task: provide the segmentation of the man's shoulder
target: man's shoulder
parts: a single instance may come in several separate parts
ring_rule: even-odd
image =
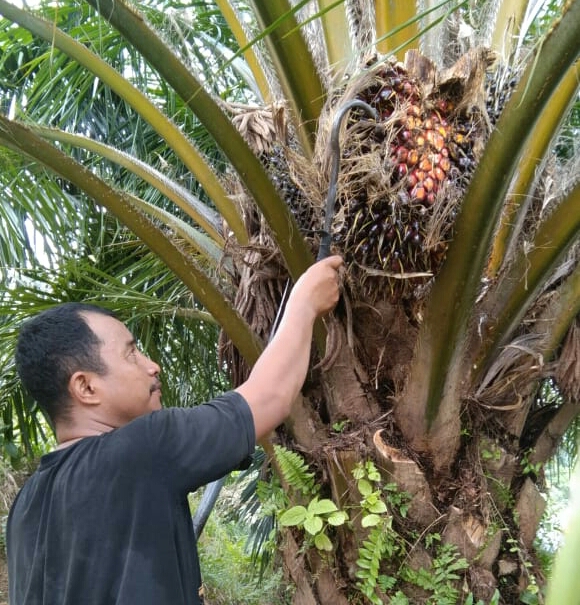
[[[190,407],[170,407],[152,412],[142,417],[137,418],[127,425],[122,429],[132,427],[136,430],[143,430],[148,423],[162,423],[174,421],[178,422],[191,420],[195,421],[197,416],[203,417],[204,421],[207,420],[207,416],[211,414],[210,410],[215,409],[219,411],[219,415],[232,415],[242,417],[246,416],[251,417],[250,408],[244,397],[236,391],[230,390],[206,402]]]

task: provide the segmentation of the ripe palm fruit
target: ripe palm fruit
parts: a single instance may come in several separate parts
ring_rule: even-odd
[[[415,53],[406,64],[387,62],[375,69],[369,82],[368,76],[354,96],[378,110],[379,125],[361,124],[361,117],[351,112],[342,148],[344,161],[341,169],[345,183],[351,180],[351,190],[346,186],[339,193],[340,223],[335,227],[334,242],[353,266],[354,281],[376,280],[372,288],[378,292],[383,284],[393,296],[404,296],[438,270],[451,234],[457,206],[476,164],[476,150],[487,135],[485,109],[473,100],[481,98],[487,58],[482,52],[479,63],[472,57],[444,74],[439,74],[431,62]],[[366,166],[382,166],[382,173],[370,172]],[[368,156],[381,156],[378,162]],[[341,104],[334,99],[334,108]],[[474,64],[478,70],[474,77]]]
[[[390,149],[394,151],[397,166],[394,182],[400,182],[410,196],[410,202],[421,205],[431,205],[427,198],[427,193],[433,193],[431,199],[435,199],[441,185],[446,179],[453,163],[461,167],[462,173],[474,163],[473,150],[473,142],[469,136],[469,125],[458,115],[454,114],[455,105],[452,100],[444,98],[432,99],[425,99],[419,83],[400,66],[396,65],[387,67],[376,75],[386,83],[372,98],[367,91],[360,92],[359,97],[377,108],[381,116],[394,122],[395,135],[390,142]],[[388,94],[383,93],[386,88]]]

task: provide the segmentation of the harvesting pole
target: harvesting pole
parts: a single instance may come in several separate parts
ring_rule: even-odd
[[[331,233],[330,233],[334,216],[340,159],[340,129],[343,121],[349,110],[356,107],[362,109],[371,117],[376,120],[378,119],[377,111],[365,102],[355,99],[344,104],[338,109],[333,121],[331,132],[330,144],[331,152],[331,170],[325,208],[325,217],[317,260],[322,260],[330,255]]]

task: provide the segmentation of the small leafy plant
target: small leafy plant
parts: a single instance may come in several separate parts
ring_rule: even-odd
[[[375,483],[379,483],[382,477],[371,460],[366,462],[358,464],[353,471],[353,475],[357,482],[357,488],[362,497],[360,504],[362,511],[362,515],[361,524],[363,528],[369,527],[373,527],[381,523],[381,515],[387,513],[388,509],[386,504],[382,497],[381,490],[372,485]]]
[[[403,568],[402,575],[404,580],[418,586],[431,594],[427,602],[431,605],[455,605],[459,598],[459,590],[456,583],[461,579],[461,572],[468,568],[469,564],[465,558],[460,557],[456,547],[450,544],[443,544],[437,547],[437,556],[433,559],[430,569],[422,568],[415,570],[408,567]],[[438,534],[429,534],[431,542],[438,539]]]
[[[499,605],[500,594],[498,589],[496,589],[491,599],[488,604],[484,603],[481,599],[476,602],[474,601],[474,597],[472,593],[469,594],[465,601],[464,605]]]
[[[544,463],[539,462],[535,463],[531,462],[530,458],[533,453],[533,449],[528,449],[523,452],[521,461],[522,475],[532,475],[537,476],[540,472]]]
[[[386,495],[387,503],[391,510],[397,510],[401,517],[406,518],[411,498],[409,493],[400,490],[396,483],[388,483],[382,488]]]
[[[282,527],[296,527],[303,530],[307,537],[307,543],[311,541],[318,550],[330,552],[334,548],[327,533],[329,526],[341,526],[348,520],[348,514],[340,510],[332,500],[318,497],[319,490],[314,480],[315,476],[300,455],[280,446],[274,446],[275,455],[281,472],[286,482],[297,492],[306,498],[312,498],[305,505],[299,504],[291,507],[281,513],[278,520]]]
[[[278,445],[274,445],[274,453],[281,473],[286,483],[296,491],[305,496],[311,495],[315,495],[319,489],[315,482],[315,473],[311,471],[309,467],[301,456],[297,453]]]
[[[367,539],[363,541],[358,553],[356,576],[358,580],[356,586],[373,605],[379,605],[383,602],[376,591],[377,587],[386,592],[394,586],[396,579],[380,573],[381,562],[386,558],[391,558],[403,549],[399,537],[392,527],[392,517],[389,513],[387,504],[383,498],[383,493],[379,486],[381,475],[372,461],[367,461],[357,465],[353,471],[353,476],[357,482],[357,488],[361,496],[360,505],[362,514],[361,521],[361,527],[370,529]],[[399,598],[400,604],[404,605],[405,601],[400,599],[405,596],[400,593]]]
[[[299,505],[294,506],[287,510],[280,516],[279,522],[283,527],[295,526],[303,529],[313,537],[313,542],[316,548],[323,551],[332,551],[333,545],[326,532],[328,525],[335,526],[339,526],[345,523],[348,519],[348,515],[343,511],[339,510],[333,501],[329,499],[319,499],[315,497],[308,503],[307,507]]]
[[[375,593],[378,582],[384,587],[388,587],[395,583],[390,581],[395,579],[385,576],[381,577],[379,571],[381,562],[392,544],[387,533],[385,532],[383,527],[379,524],[371,529],[367,540],[364,541],[359,551],[359,557],[357,561],[357,567],[356,576],[358,579],[356,586],[367,598],[373,605],[381,605],[382,599]]]
[[[358,550],[356,577],[356,588],[373,605],[382,605],[386,597],[391,605],[410,605],[409,599],[398,584],[402,581],[419,587],[427,593],[425,603],[429,605],[454,605],[459,602],[460,594],[458,584],[468,564],[465,558],[460,557],[456,547],[450,544],[441,544],[441,536],[435,532],[425,535],[425,546],[436,553],[429,568],[412,569],[405,563],[407,552],[406,544],[393,527],[393,513],[406,517],[410,499],[409,494],[400,491],[394,482],[382,486],[382,475],[371,460],[356,465],[352,472],[360,497],[359,504],[353,507],[354,518],[367,533]],[[314,547],[320,551],[331,553],[333,546],[328,534],[331,528],[341,526],[349,521],[349,515],[328,498],[321,498],[314,474],[301,456],[280,446],[275,446],[275,455],[284,481],[292,488],[299,503],[287,508],[288,504],[278,509],[278,521],[281,526],[298,528],[304,532],[304,548]],[[385,574],[387,561],[395,564],[398,572],[392,575]],[[479,602],[474,604],[472,594],[464,605],[486,605]],[[488,605],[498,605],[497,600]]]

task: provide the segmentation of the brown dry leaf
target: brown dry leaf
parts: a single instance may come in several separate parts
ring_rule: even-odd
[[[566,337],[555,371],[557,381],[560,388],[564,393],[574,401],[580,402],[580,320],[576,319],[572,324]]]

